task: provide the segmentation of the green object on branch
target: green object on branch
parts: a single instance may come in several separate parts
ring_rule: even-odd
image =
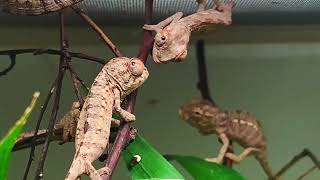
[[[14,145],[28,119],[35,105],[36,101],[40,94],[39,92],[35,92],[32,99],[31,103],[26,109],[22,116],[21,116],[19,120],[17,120],[15,124],[10,130],[7,134],[0,142],[0,180],[5,180],[7,176],[9,165],[9,161],[11,156],[11,152]]]
[[[174,160],[178,162],[182,167],[188,171],[188,172],[194,179],[199,180],[230,180],[245,180],[245,178],[243,177],[237,172],[232,169],[226,167],[222,165],[216,163],[212,163],[199,158],[190,156],[174,155],[165,155],[165,158],[170,161]]]
[[[123,158],[127,166],[133,180],[150,179],[163,179],[180,180],[184,179],[182,175],[156,150],[144,139],[141,136],[137,135],[135,139],[122,153]],[[133,160],[137,155],[142,159],[136,159],[140,162],[136,162]]]

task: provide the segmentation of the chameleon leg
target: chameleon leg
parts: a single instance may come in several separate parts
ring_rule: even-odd
[[[104,168],[99,168],[101,169],[97,170],[97,172],[99,175],[100,176],[106,174],[104,175],[108,175],[112,173],[111,172],[110,168],[106,167],[102,167]]]
[[[255,151],[259,151],[259,149],[250,147],[248,148],[247,148],[239,155],[238,155],[231,153],[226,153],[225,156],[226,157],[232,160],[237,163],[238,163],[248,156],[251,152]]]
[[[114,89],[115,102],[114,103],[114,109],[124,120],[128,122],[135,121],[135,115],[134,115],[127,111],[121,108],[120,101],[121,103],[120,96],[120,91],[118,89]]]
[[[86,173],[88,174],[91,180],[102,180],[101,176],[100,176],[98,171],[93,167],[90,161],[87,161],[85,165],[86,169]]]
[[[198,4],[198,5],[196,9],[196,13],[197,12],[205,11],[206,7],[206,2],[207,4],[206,0],[196,0]]]
[[[229,140],[225,134],[223,133],[219,135],[220,138],[223,144],[223,145],[220,150],[218,157],[214,158],[207,158],[204,160],[211,162],[219,163],[220,164],[223,160],[223,158],[227,151],[229,144]]]
[[[116,126],[120,126],[121,121],[117,119],[112,118],[111,121],[112,125]]]
[[[181,12],[177,12],[177,13],[171,16],[155,25],[146,25],[146,23],[143,27],[143,29],[147,30],[154,31],[158,32],[171,23],[174,23],[178,21],[183,15],[183,13]]]

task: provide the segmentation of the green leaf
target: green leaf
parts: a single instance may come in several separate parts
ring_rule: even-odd
[[[29,116],[30,116],[31,112],[35,105],[36,101],[40,94],[38,91],[33,94],[33,98],[30,105],[28,106],[23,114],[20,119],[16,121],[15,125],[10,130],[7,134],[0,142],[0,179],[2,180],[6,179],[7,174],[8,170],[9,162],[11,154],[11,151],[17,139],[21,132],[23,127],[26,123]]]
[[[184,178],[167,160],[148,143],[141,136],[137,135],[134,141],[123,151],[122,155],[125,162],[131,174],[131,178],[134,180],[149,179],[176,179],[183,180]],[[136,154],[141,157],[140,161],[134,165],[132,165],[132,160]]]
[[[240,174],[232,169],[226,167],[222,165],[216,163],[212,163],[199,158],[190,156],[172,155],[167,155],[165,156],[169,161],[174,160],[176,160],[183,168],[187,170],[194,179],[199,180],[230,180],[246,180]]]

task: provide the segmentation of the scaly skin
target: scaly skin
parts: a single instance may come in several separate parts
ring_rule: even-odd
[[[0,9],[5,12],[12,14],[18,15],[22,15],[33,16],[42,15],[58,11],[65,8],[76,4],[82,1],[83,0],[0,0]]]
[[[217,163],[221,163],[224,157],[224,156],[238,163],[248,155],[253,154],[263,168],[269,179],[276,179],[266,159],[266,141],[260,124],[252,114],[242,111],[224,111],[217,107],[212,105],[209,101],[197,98],[190,101],[190,102],[182,106],[179,110],[179,114],[182,119],[194,127],[197,128],[202,135],[216,134],[221,138],[223,145],[217,158],[207,158],[206,160]],[[231,153],[226,153],[229,144],[229,140],[233,140],[246,149],[239,156]]]
[[[108,174],[110,170],[107,168],[102,168],[98,170],[95,170],[91,163],[97,159],[104,151],[107,147],[109,138],[113,110],[119,114],[125,121],[135,121],[135,116],[121,108],[120,104],[123,99],[141,85],[142,85],[147,78],[149,74],[145,66],[139,59],[135,58],[130,59],[125,57],[119,57],[111,60],[105,65],[94,81],[81,111],[79,120],[77,126],[75,143],[76,145],[76,152],[71,166],[65,180],[74,180],[84,173],[90,176],[91,179],[96,180],[101,180],[100,174]]]
[[[203,28],[209,25],[217,24],[226,25],[230,25],[232,22],[231,15],[232,17],[232,9],[234,5],[234,2],[230,2],[220,5],[216,8],[210,9],[204,11],[206,1],[202,0],[197,0],[198,4],[197,12],[191,15],[181,18],[183,16],[182,12],[178,12],[170,17],[160,22],[156,25],[144,25],[143,29],[152,31],[156,31],[155,40],[153,48],[153,60],[157,63],[166,63],[172,61],[181,61],[185,59],[187,55],[187,47],[191,33],[192,32]]]

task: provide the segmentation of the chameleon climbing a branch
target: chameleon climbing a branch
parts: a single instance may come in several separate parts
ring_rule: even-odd
[[[232,24],[232,9],[235,3],[231,1],[231,2],[221,4],[217,3],[217,7],[212,9],[204,10],[206,1],[204,0],[197,0],[198,3],[197,12],[191,15],[182,18],[183,14],[182,12],[178,12],[164,20],[155,25],[144,25],[143,29],[157,32],[154,38],[155,42],[152,51],[153,59],[156,63],[166,63],[172,61],[181,61],[185,59],[187,55],[187,46],[189,42],[190,36],[193,31],[199,30],[207,26],[215,24],[228,25]]]
[[[251,154],[258,160],[269,179],[277,179],[267,160],[266,153],[266,140],[259,122],[252,114],[242,111],[225,111],[215,106],[213,106],[211,102],[207,100],[199,98],[195,98],[179,108],[179,115],[181,118],[192,126],[198,129],[200,134],[207,135],[215,134],[219,136],[223,143],[223,145],[220,150],[218,157],[214,158],[208,158],[205,160],[212,162],[221,163],[224,157],[226,157],[238,163]],[[230,139],[238,143],[246,149],[239,155],[226,152],[229,144]]]
[[[83,0],[0,0],[0,9],[5,12],[12,14],[19,15],[24,15],[33,16],[42,15],[50,13],[59,11],[67,7],[72,6],[82,1]]]
[[[92,180],[99,180],[101,179],[100,175],[109,173],[110,171],[108,167],[106,167],[96,170],[91,163],[100,157],[108,145],[113,110],[114,111],[119,114],[122,119],[128,122],[135,121],[135,116],[121,108],[120,104],[123,99],[132,92],[144,83],[149,74],[143,63],[137,58],[118,57],[110,60],[103,68],[94,81],[80,113],[79,119],[77,124],[75,142],[76,153],[70,168],[64,180],[75,180],[82,174],[87,174]]]

